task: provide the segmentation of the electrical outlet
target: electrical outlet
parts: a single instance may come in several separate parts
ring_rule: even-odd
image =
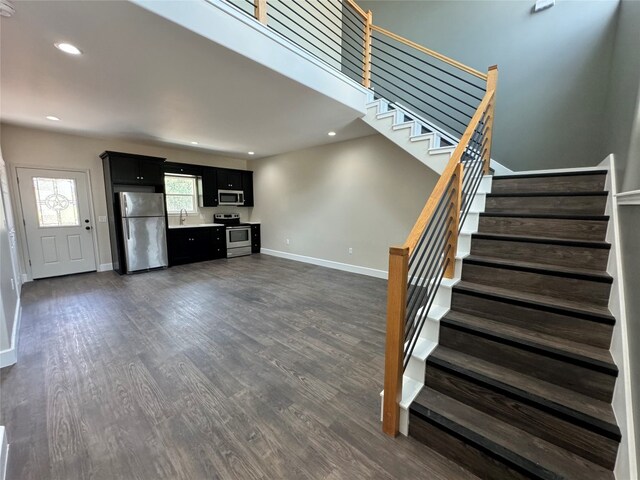
[[[290,240],[291,239],[287,238],[285,240],[286,245],[290,245]]]
[[[349,247],[348,251],[349,255],[352,255],[353,253],[353,248],[351,247]]]

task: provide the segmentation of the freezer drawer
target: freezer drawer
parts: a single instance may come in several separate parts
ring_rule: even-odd
[[[127,273],[154,268],[165,267],[168,265],[165,221],[164,217],[138,217],[136,218],[123,218],[124,250],[125,250],[126,268]]]

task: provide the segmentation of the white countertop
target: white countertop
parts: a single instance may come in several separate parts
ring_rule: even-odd
[[[203,223],[201,224],[195,224],[173,225],[169,225],[169,229],[191,228],[212,227],[221,227],[225,226],[223,224],[211,223]]]

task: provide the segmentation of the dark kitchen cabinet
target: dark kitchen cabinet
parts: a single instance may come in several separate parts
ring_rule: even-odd
[[[226,257],[226,248],[225,227],[200,227],[190,228],[174,228],[168,230],[168,254],[170,266],[222,258]]]
[[[103,167],[111,251],[113,270],[121,274],[126,273],[126,262],[124,250],[124,234],[122,226],[120,208],[118,197],[118,192],[129,191],[156,193],[164,193],[164,183],[162,166],[165,160],[164,158],[154,157],[111,151],[105,151],[100,156],[103,161]]]
[[[251,243],[252,253],[260,253],[261,243],[261,236],[260,232],[261,228],[260,224],[251,224]]]
[[[202,174],[199,183],[199,207],[218,207],[218,192],[217,175],[218,169],[211,167],[202,167]]]
[[[243,181],[243,171],[238,170],[224,169],[217,169],[217,179],[218,189],[227,190],[242,190],[243,188],[242,179]]]
[[[200,176],[202,175],[202,171],[204,167],[197,165],[178,163],[172,163],[166,162],[164,165],[164,174],[174,174],[185,175]]]
[[[253,178],[253,171],[242,171],[242,183],[243,187],[242,189],[244,193],[244,206],[249,207],[254,207]]]
[[[110,179],[110,183],[124,185],[135,185],[154,186],[163,184],[163,171],[162,166],[165,159],[118,152],[107,151],[100,155],[104,162],[109,162]]]

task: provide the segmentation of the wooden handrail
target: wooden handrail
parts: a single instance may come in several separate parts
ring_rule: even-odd
[[[367,12],[363,9],[353,0],[347,0],[347,4],[353,8],[356,12],[364,18],[366,19],[367,15]]]
[[[412,253],[435,211],[436,206],[444,193],[451,178],[455,171],[457,165],[460,161],[465,150],[478,124],[481,120],[485,110],[494,97],[495,91],[491,90],[486,93],[460,140],[447,165],[441,175],[429,198],[407,238],[402,248],[408,248],[409,256]]]
[[[487,75],[439,53],[422,46],[412,41],[407,39],[376,25],[372,25],[372,30],[379,32],[397,41],[413,48],[435,58],[477,77],[483,80],[487,81]]]

